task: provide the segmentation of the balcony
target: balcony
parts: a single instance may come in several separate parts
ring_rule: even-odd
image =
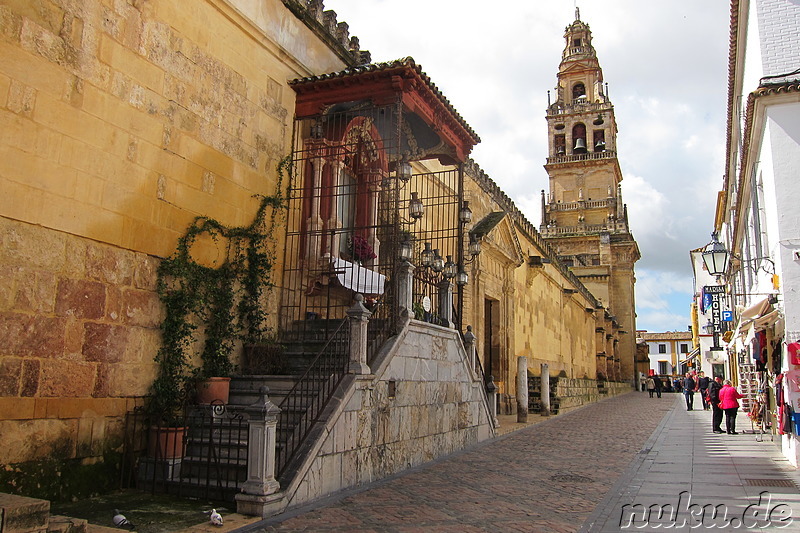
[[[600,200],[594,200],[559,203],[551,203],[547,206],[549,211],[549,212],[562,211],[583,210],[588,209],[603,208],[616,206],[616,198],[607,198]]]
[[[616,159],[616,151],[607,150],[602,152],[588,152],[584,154],[569,154],[559,155],[555,157],[547,157],[547,165],[555,164],[559,164],[585,161],[609,159]]]

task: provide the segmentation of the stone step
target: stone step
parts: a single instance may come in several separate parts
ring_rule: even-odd
[[[0,532],[5,533],[46,533],[48,529],[48,524],[50,509],[50,501],[4,493],[0,493]]]
[[[50,516],[47,529],[48,533],[87,533],[88,529],[88,524],[87,520],[57,515]],[[6,532],[4,528],[2,532]]]

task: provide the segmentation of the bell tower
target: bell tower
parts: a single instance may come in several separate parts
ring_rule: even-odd
[[[627,210],[622,200],[621,182],[623,178],[617,157],[617,128],[614,111],[592,41],[591,31],[576,8],[576,20],[565,28],[565,45],[558,71],[554,103],[548,95],[547,118],[549,153],[545,167],[549,177],[549,193],[542,192],[542,221],[540,232],[557,252],[560,259],[605,306],[604,312],[614,325],[615,346],[598,353],[598,372],[612,361],[620,371],[619,379],[633,380],[635,376],[635,337],[634,264],[640,257],[638,246],[628,226]],[[606,331],[606,339],[610,338],[612,332]]]

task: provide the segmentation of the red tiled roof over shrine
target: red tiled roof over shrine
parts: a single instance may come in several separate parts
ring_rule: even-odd
[[[338,72],[291,80],[289,84],[297,94],[295,112],[298,119],[323,114],[327,107],[344,102],[368,100],[377,105],[386,105],[401,100],[405,112],[416,114],[452,148],[460,162],[465,162],[472,148],[481,140],[411,57],[398,60],[352,67]]]

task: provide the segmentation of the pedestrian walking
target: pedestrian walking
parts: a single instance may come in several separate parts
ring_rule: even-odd
[[[657,398],[661,398],[662,388],[662,383],[660,378],[655,376],[654,380],[655,384],[655,390],[657,397]]]
[[[711,381],[710,378],[706,377],[703,371],[700,371],[698,375],[698,390],[700,394],[704,411],[711,408],[707,398],[707,390]]]
[[[646,389],[646,376],[645,378],[644,374],[640,373],[640,387],[642,392],[644,392]]]
[[[719,393],[722,388],[723,384],[722,378],[718,376],[713,379],[710,383],[707,391],[708,395],[708,402],[711,406],[712,412],[712,431],[715,433],[725,433],[721,428],[721,424],[723,417],[723,411],[720,405],[720,400]]]
[[[674,392],[678,392],[678,393],[682,392],[681,383],[681,379],[680,379],[676,377],[673,381],[673,384]]]
[[[650,398],[653,398],[654,393],[656,387],[654,378],[650,375],[646,380],[646,387]]]
[[[719,391],[720,405],[725,414],[726,428],[728,434],[739,434],[735,430],[736,422],[736,418],[739,406],[738,399],[744,397],[732,385],[730,380],[725,380],[722,389]]]
[[[697,385],[690,372],[687,372],[683,381],[683,390],[685,398],[687,408],[688,412],[693,410],[693,404],[694,394],[696,390]]]

